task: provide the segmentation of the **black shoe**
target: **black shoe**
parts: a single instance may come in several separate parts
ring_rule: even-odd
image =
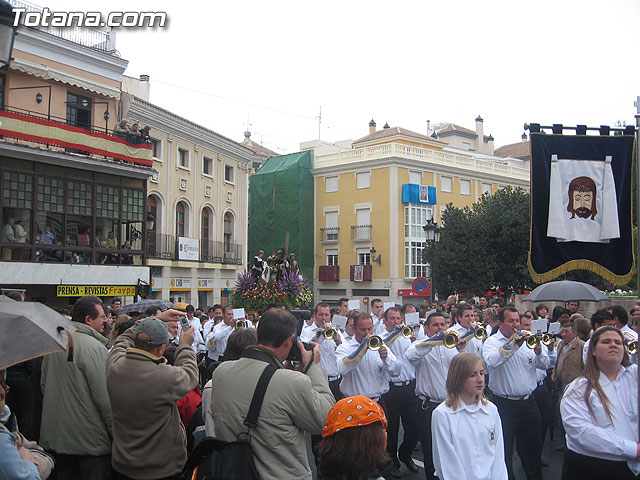
[[[390,476],[393,478],[398,478],[398,479],[403,477],[399,469],[399,466],[393,466],[391,470],[390,471]]]
[[[406,461],[402,461],[406,466],[409,471],[413,473],[417,473],[419,472],[419,468],[411,458],[410,459]]]

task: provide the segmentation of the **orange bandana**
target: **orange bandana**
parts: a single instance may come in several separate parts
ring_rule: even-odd
[[[380,421],[386,430],[387,424],[387,420],[384,412],[378,403],[364,396],[359,395],[345,398],[336,403],[329,412],[327,418],[326,423],[322,430],[322,436],[326,437],[346,428],[364,426]]]

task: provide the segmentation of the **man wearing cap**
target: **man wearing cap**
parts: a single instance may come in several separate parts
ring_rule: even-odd
[[[175,354],[174,366],[168,365],[163,355],[165,348],[171,337],[165,322],[177,320],[182,313],[174,310],[168,310],[155,317],[147,317],[139,321],[117,338],[107,360],[107,383],[113,414],[113,434],[112,465],[119,479],[177,479],[187,458],[185,429],[181,422],[176,402],[196,387],[199,379],[195,353],[191,347],[194,338],[193,327],[182,333]]]

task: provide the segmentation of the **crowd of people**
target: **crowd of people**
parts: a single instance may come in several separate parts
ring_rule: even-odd
[[[0,479],[179,479],[189,454],[208,436],[231,443],[243,435],[250,436],[256,471],[261,479],[312,479],[308,457],[315,459],[318,478],[333,480],[369,480],[401,478],[405,467],[412,474],[420,471],[411,454],[420,443],[426,479],[514,479],[514,449],[529,480],[543,478],[542,444],[556,427],[564,432],[555,448],[564,450],[563,479],[637,478],[640,473],[640,443],[638,439],[637,368],[627,350],[636,354],[640,306],[630,313],[618,305],[597,311],[586,320],[577,301],[549,310],[544,304],[522,313],[501,299],[482,298],[399,306],[372,299],[370,312],[350,310],[348,298],[334,306],[319,302],[307,316],[274,303],[258,314],[246,314],[230,306],[215,305],[199,309],[189,304],[185,311],[150,309],[123,315],[120,297],[106,305],[96,296],[78,298],[68,315],[76,328],[72,360],[67,352],[54,353],[0,371]],[[267,370],[272,369],[256,423],[247,422],[255,394]],[[15,301],[25,300],[20,294],[12,294]],[[308,435],[313,455],[307,455]]]
[[[151,138],[150,136],[151,126],[146,126],[142,129],[136,121],[131,124],[130,125],[128,119],[123,119],[117,123],[114,129],[113,134],[118,137],[123,138],[133,144],[151,144]]]

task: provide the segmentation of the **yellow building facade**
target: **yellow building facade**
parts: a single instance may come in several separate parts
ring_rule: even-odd
[[[398,127],[375,130],[375,125],[370,125],[370,134],[354,142],[351,149],[340,148],[330,154],[325,143],[314,157],[312,172],[315,180],[315,220],[316,226],[314,284],[315,300],[333,303],[342,297],[361,300],[361,308],[366,309],[364,303],[375,298],[398,303],[419,303],[426,298],[414,296],[412,284],[416,277],[429,277],[429,266],[422,263],[421,257],[425,239],[424,225],[430,218],[441,225],[441,215],[449,202],[458,207],[470,206],[485,193],[492,193],[507,186],[529,188],[529,169],[496,157],[451,149],[444,141]],[[404,185],[423,185],[435,195],[430,204],[407,198],[402,202]]]

